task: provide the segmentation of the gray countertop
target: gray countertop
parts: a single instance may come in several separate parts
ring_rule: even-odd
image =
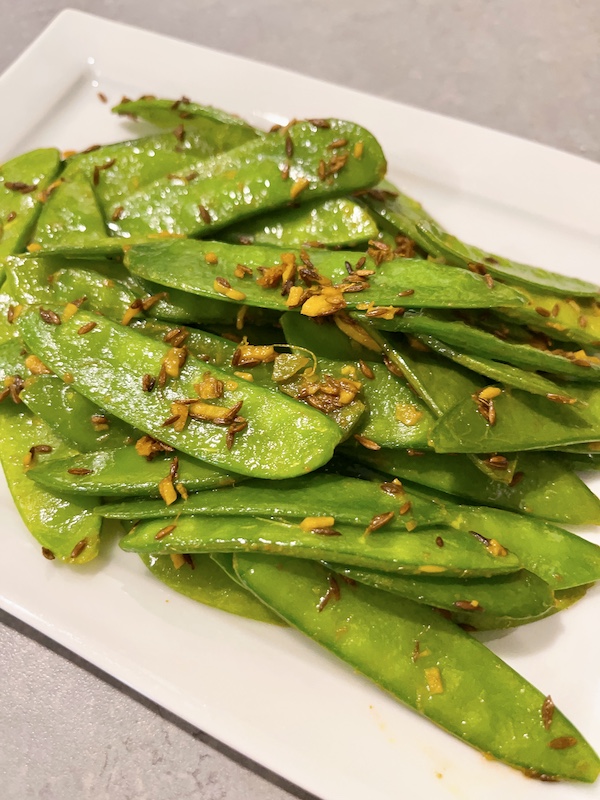
[[[594,0],[375,0],[367,3],[354,0],[231,0],[226,4],[213,0],[154,2],[146,0],[83,0],[70,6],[226,51],[294,69],[299,72],[516,134],[600,161],[600,5]],[[6,614],[0,613],[0,787],[5,800],[182,800],[189,799],[218,800],[309,798],[307,794],[232,752]],[[56,0],[0,1],[0,72],[6,68],[64,6]]]

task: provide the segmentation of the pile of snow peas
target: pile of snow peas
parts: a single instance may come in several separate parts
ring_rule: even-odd
[[[462,740],[537,779],[593,782],[600,771],[599,756],[552,702],[492,653],[472,632],[524,625],[568,609],[600,576],[600,548],[560,526],[600,523],[600,502],[577,474],[600,465],[600,299],[597,286],[488,253],[451,235],[420,204],[385,179],[386,159],[376,139],[358,124],[334,119],[293,120],[266,133],[216,108],[148,96],[119,103],[114,112],[155,124],[155,134],[63,154],[52,148],[25,153],[0,167],[0,339],[2,463],[15,503],[46,558],[79,565],[96,557],[106,520],[123,522],[122,549],[138,555],[157,578],[192,599],[257,620],[294,626],[406,704]]]

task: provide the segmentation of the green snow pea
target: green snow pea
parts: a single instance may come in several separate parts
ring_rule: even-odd
[[[24,377],[26,373],[24,350],[23,343],[18,339],[13,338],[0,344],[0,382],[8,377],[18,375]]]
[[[240,245],[184,239],[173,239],[149,244],[134,244],[125,254],[124,263],[133,274],[165,286],[174,287],[202,296],[223,299],[224,291],[216,288],[216,278],[225,279],[234,290],[243,296],[237,301],[248,305],[287,311],[286,297],[281,295],[281,287],[266,288],[258,283],[261,278],[260,268],[280,265],[282,257],[290,253],[290,249],[253,245]],[[418,260],[397,259],[388,263],[369,279],[369,288],[359,292],[344,292],[344,299],[349,309],[372,301],[376,306],[399,305],[405,298],[398,297],[399,287],[415,289],[409,299],[411,306],[471,308],[503,307],[522,302],[521,294],[507,287],[498,285],[490,291],[482,277],[466,272],[454,272],[438,265]],[[355,252],[312,249],[306,252],[311,262],[320,275],[337,285],[349,278],[346,264],[354,265],[359,261]],[[236,276],[240,263],[254,271],[252,275]],[[303,267],[299,252],[293,253],[299,266]],[[374,262],[367,260],[364,268],[375,269]]]
[[[193,569],[187,563],[177,569],[169,556],[140,555],[142,560],[153,576],[172,589],[200,603],[240,616],[263,622],[282,625],[282,620],[237,581],[233,580],[208,556],[196,554],[192,557]]]
[[[536,372],[524,370],[505,363],[473,355],[465,354],[429,335],[419,334],[416,338],[434,352],[472,371],[483,375],[493,380],[518,389],[550,399],[554,397],[561,397],[561,402],[570,401],[576,402],[577,398],[570,394],[563,386],[559,386]]]
[[[39,375],[28,379],[20,396],[22,401],[39,417],[77,449],[84,452],[121,447],[132,437],[136,436],[136,432],[133,428],[114,416],[106,413],[102,408],[82,395],[55,375]]]
[[[600,499],[565,464],[558,454],[525,452],[519,453],[517,478],[509,484],[493,481],[476,468],[466,455],[423,452],[417,458],[399,449],[382,449],[376,452],[357,446],[348,451],[349,457],[387,474],[416,483],[447,494],[463,498],[479,505],[487,505],[520,512],[567,525],[600,524]]]
[[[437,576],[407,575],[376,572],[338,564],[326,563],[326,567],[336,573],[381,590],[392,592],[415,602],[454,612],[469,605],[473,608],[464,614],[476,624],[482,614],[513,619],[538,616],[555,607],[553,593],[548,584],[524,569],[511,574],[487,578],[456,579]]]
[[[47,446],[55,453],[66,455],[71,452],[49,427],[22,405],[3,405],[0,414],[0,437],[2,444],[0,459],[14,502],[26,526],[41,545],[47,558],[55,558],[68,563],[82,564],[94,559],[98,552],[101,518],[93,514],[94,498],[74,498],[72,494],[54,493],[32,483],[23,462],[32,447]],[[32,462],[45,459],[44,455],[36,451]]]
[[[560,712],[556,711],[550,729],[545,729],[542,718],[544,696],[478,641],[427,607],[359,584],[354,587],[337,584],[340,598],[336,600],[330,572],[321,566],[310,562],[249,554],[236,554],[234,564],[242,582],[286,621],[339,657],[395,697],[472,746],[532,775],[593,782],[600,771],[600,760],[582,736]],[[573,737],[573,747],[555,750],[551,743],[563,737]]]
[[[402,533],[426,526],[444,524],[447,514],[435,503],[410,494],[395,485],[384,483],[384,489],[372,482],[329,474],[314,474],[275,483],[252,480],[240,486],[192,494],[184,501],[174,503],[166,509],[164,502],[143,499],[103,505],[96,510],[103,517],[123,519],[147,519],[177,516],[249,516],[288,520],[301,520],[307,517],[333,516],[336,523],[361,526],[365,530],[376,516],[392,513],[393,517],[384,525],[386,533],[393,531]],[[398,490],[398,494],[387,494],[385,487]],[[401,516],[397,513],[408,504],[410,509]]]
[[[486,576],[516,572],[520,567],[519,559],[511,553],[496,555],[468,532],[445,530],[444,548],[436,545],[439,529],[410,533],[395,531],[386,533],[384,528],[366,537],[362,527],[345,524],[336,525],[337,536],[304,531],[300,525],[245,516],[212,517],[209,521],[203,516],[182,516],[176,522],[170,517],[140,521],[119,543],[125,551],[151,554],[259,551],[292,557],[334,561],[388,572],[412,574],[442,574],[460,576]]]
[[[354,247],[378,236],[378,230],[376,224],[366,210],[348,198],[333,198],[252,218],[224,230],[219,238],[228,243],[241,244],[277,245],[287,247],[318,243],[330,247]]]
[[[31,230],[42,207],[40,198],[58,175],[61,166],[60,155],[57,149],[50,148],[31,151],[4,163],[0,168],[0,259],[12,254],[23,251],[28,241]]]
[[[214,107],[201,105],[184,98],[176,100],[143,96],[136,100],[125,98],[111,110],[115,113],[127,117],[140,118],[160,128],[172,128],[182,125],[187,132],[198,132],[216,148],[223,149],[227,146],[237,146],[229,142],[242,143],[264,135],[238,116]]]
[[[173,416],[172,403],[197,396],[194,386],[202,381],[208,365],[194,358],[189,359],[176,379],[167,381],[163,389],[143,391],[144,375],[158,376],[166,358],[174,355],[168,345],[148,338],[137,332],[95,315],[80,311],[67,321],[58,325],[45,323],[39,313],[32,311],[20,317],[20,329],[27,344],[56,374],[72,376],[74,388],[109,412],[148,434],[204,461],[254,477],[283,478],[307,473],[327,462],[340,439],[340,428],[322,413],[282,395],[273,393],[242,380],[231,385],[231,374],[212,367],[207,371],[224,383],[224,394],[217,405],[224,409],[231,409],[241,402],[247,426],[236,434],[230,450],[227,446],[229,425],[219,425],[199,419],[192,419],[180,433],[162,423]],[[93,322],[95,327],[83,335],[78,335],[78,329]]]
[[[164,232],[183,234],[188,236],[205,235],[255,214],[283,207],[294,201],[303,202],[345,194],[378,181],[385,174],[386,163],[379,144],[365,129],[353,123],[329,119],[324,127],[318,127],[309,121],[296,122],[284,130],[270,133],[261,139],[255,139],[210,159],[196,162],[188,173],[177,178],[166,176],[120,200],[118,219],[111,226],[117,236],[132,236]],[[343,137],[348,143],[348,149],[332,151],[329,146]],[[359,158],[353,148],[359,141],[363,144]],[[323,177],[322,162],[327,172]]]
[[[340,361],[356,361],[360,359],[368,362],[381,360],[379,354],[365,347],[355,340],[350,338],[337,327],[332,319],[328,317],[313,319],[291,311],[283,314],[279,319],[287,342],[304,347],[313,352],[318,356]]]
[[[423,220],[417,222],[417,228],[426,245],[426,250],[444,258],[447,264],[468,269],[471,264],[482,265],[487,273],[501,280],[531,287],[535,290],[548,291],[555,295],[571,297],[594,297],[598,292],[598,287],[592,283],[558,273],[520,263],[507,258],[491,254],[475,246],[466,244],[443,230],[431,220]]]
[[[478,405],[469,395],[437,421],[430,437],[434,448],[437,452],[509,452],[545,448],[552,448],[600,439],[600,392],[597,388],[580,385],[570,393],[579,400],[576,406],[549,402],[544,398],[515,389],[506,389],[493,400],[496,414],[495,423],[492,427],[478,411]]]
[[[505,340],[474,325],[450,318],[443,317],[433,312],[408,310],[403,316],[397,316],[392,320],[377,319],[373,322],[381,330],[430,335],[463,352],[486,358],[504,362],[526,370],[537,370],[574,380],[583,380],[587,381],[600,380],[600,364],[591,363],[587,369],[575,364],[563,355],[556,354],[549,350],[542,350],[529,344]]]
[[[58,244],[69,247],[81,242],[103,241],[107,234],[103,214],[98,203],[92,184],[88,176],[80,172],[63,175],[58,186],[48,197],[40,214],[29,251],[35,252],[39,246]]]
[[[61,492],[67,491],[79,495],[113,497],[140,496],[159,497],[158,483],[169,474],[174,457],[178,458],[178,480],[189,492],[228,486],[246,479],[242,476],[209,465],[178,451],[158,452],[151,461],[139,455],[132,445],[105,451],[100,451],[63,458],[49,458],[33,466],[28,473],[29,478],[52,491]],[[75,480],[69,470],[79,470]]]

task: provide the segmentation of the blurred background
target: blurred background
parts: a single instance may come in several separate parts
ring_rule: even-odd
[[[167,0],[88,0],[69,4],[74,8],[292,70],[391,99],[487,126],[600,161],[600,4],[592,0],[428,0],[228,0]],[[5,614],[0,614],[0,737],[0,784],[6,800],[126,800],[186,800],[286,800],[310,796],[231,752]],[[0,0],[0,71],[4,70],[64,7],[60,0]]]

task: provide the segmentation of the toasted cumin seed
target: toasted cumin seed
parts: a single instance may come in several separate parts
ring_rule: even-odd
[[[87,547],[88,543],[87,538],[84,538],[76,544],[71,552],[70,557],[74,559],[78,557],[83,551]]]
[[[78,476],[83,476],[88,475],[93,473],[93,470],[85,468],[71,468],[66,471],[70,474]]]
[[[415,639],[413,651],[411,655],[411,659],[413,663],[417,662],[420,656],[420,641]]]
[[[341,533],[332,528],[326,527],[316,527],[318,528],[313,528],[309,531],[313,534],[327,536],[340,536]]]
[[[142,379],[142,387],[143,391],[148,392],[152,391],[154,387],[156,380],[153,376],[149,374],[145,374]]]
[[[171,462],[169,472],[170,476],[174,482],[177,480],[179,465],[179,460],[176,455]]]
[[[27,184],[20,181],[12,182],[8,181],[3,184],[8,190],[20,192],[22,194],[27,194],[33,192],[38,187],[34,184]]]
[[[200,204],[199,203],[198,208],[199,214],[203,222],[208,225],[212,222],[212,218],[210,213],[206,207]]]
[[[185,562],[192,570],[195,569],[195,564],[193,560],[193,558],[191,554],[182,554],[182,557]]]
[[[510,482],[509,485],[511,488],[518,485],[522,480],[525,476],[525,474],[521,471],[514,473],[513,477]]]
[[[97,325],[96,321],[91,321],[86,323],[80,327],[77,331],[77,335],[83,335],[89,332],[94,329]]]
[[[43,547],[40,549],[42,550],[42,554],[46,559],[51,560],[55,560],[55,555],[49,548]]]
[[[560,308],[558,303],[555,303],[551,311],[551,316],[555,317],[559,314]]]
[[[387,481],[380,484],[380,489],[386,493],[392,496],[396,496],[405,493],[404,487],[399,480],[398,482],[392,481]]]
[[[481,534],[476,531],[472,530],[469,530],[469,533],[474,536],[477,540],[486,546],[489,546],[490,542],[490,540]]]
[[[380,450],[382,446],[370,439],[366,437],[362,436],[358,434],[354,434],[354,438],[355,438],[357,442],[366,448],[372,450]]]
[[[444,547],[444,541],[442,537],[441,536],[437,536],[435,542],[437,546],[441,548]]]
[[[411,509],[412,505],[411,501],[406,501],[400,508],[398,513],[402,516],[406,515]]]
[[[561,750],[573,747],[578,743],[576,738],[571,736],[562,736],[564,737],[559,737],[552,740],[548,743],[548,748],[556,750]]]
[[[160,540],[173,532],[177,528],[176,524],[170,524],[161,529],[155,536],[155,540]]]
[[[177,420],[179,420],[181,415],[179,414],[175,414],[166,419],[161,423],[161,427],[167,427],[174,424]]]
[[[406,454],[409,456],[424,456],[426,452],[418,450],[417,450],[410,448],[406,449]]]
[[[108,101],[108,99],[106,95],[102,92],[98,92],[97,95],[98,99],[103,103],[107,103]]]
[[[13,211],[12,211],[7,215],[6,222],[8,223],[12,222],[17,216],[17,212]]]
[[[390,522],[394,517],[395,515],[393,511],[389,511],[391,512],[387,512],[375,515],[371,520],[365,531],[365,534],[369,534],[380,529]]]
[[[94,144],[85,149],[80,152],[83,154],[87,154],[93,152],[94,152],[100,149],[101,145],[97,144]]]
[[[551,316],[551,312],[544,308],[540,306],[539,306],[535,308],[535,312],[539,315],[546,318]]]
[[[31,455],[40,454],[45,454],[53,452],[53,447],[49,445],[43,444],[38,444],[40,445],[35,445],[30,448]]]
[[[331,127],[330,123],[326,119],[316,118],[306,120],[317,128],[328,129]]]
[[[162,364],[159,373],[158,380],[157,380],[159,388],[164,388],[167,378],[166,368],[164,364]]]
[[[374,380],[375,376],[372,370],[368,364],[361,359],[359,362],[359,367],[364,376],[370,380]]]
[[[286,181],[289,179],[290,171],[290,166],[289,164],[285,164],[283,168],[280,171],[281,176],[282,180]],[[248,243],[249,245],[253,242],[249,241]]]
[[[328,575],[328,588],[326,593],[321,600],[317,607],[317,611],[321,612],[326,606],[331,599],[339,600],[340,596],[340,590],[339,585],[333,575]]]
[[[548,400],[559,403],[572,405],[577,402],[576,398],[572,398],[568,397],[558,394],[552,393],[548,393],[546,396]]]
[[[461,610],[470,612],[479,611],[483,611],[483,607],[478,604],[474,605],[472,601],[459,600],[455,601],[454,605]]]
[[[91,416],[91,420],[92,424],[97,425],[104,425],[109,424],[109,419],[105,415],[101,414],[95,414]]]
[[[353,275],[354,270],[352,266],[349,261],[345,261],[345,267],[349,275]]]
[[[416,291],[413,289],[409,289],[398,292],[398,296],[400,297],[404,297],[413,295]]]
[[[546,730],[549,730],[552,724],[555,709],[555,705],[550,695],[548,695],[544,700],[541,711],[542,721],[543,725]]]
[[[578,318],[578,323],[579,327],[583,328],[587,327],[587,320],[585,316],[581,315]]]
[[[384,355],[383,358],[384,363],[387,369],[394,375],[401,378],[404,378],[404,375],[400,368],[393,362],[391,360],[388,356]]]
[[[60,317],[53,311],[49,309],[45,309],[40,307],[40,316],[45,323],[49,324],[60,325],[61,323]]]
[[[116,221],[120,220],[124,211],[124,207],[121,205],[122,206],[117,206],[114,210],[111,216],[112,221]]]
[[[285,151],[286,155],[290,160],[293,156],[294,148],[293,142],[288,132],[285,138]]]
[[[181,123],[173,130],[173,134],[177,140],[181,143],[185,140],[185,131],[184,127],[182,123]]]
[[[327,149],[334,150],[345,146],[348,144],[348,140],[345,138],[340,138],[333,141],[327,145]]]
[[[501,455],[494,455],[487,459],[487,463],[493,468],[498,469],[506,469],[508,466],[508,459]]]

